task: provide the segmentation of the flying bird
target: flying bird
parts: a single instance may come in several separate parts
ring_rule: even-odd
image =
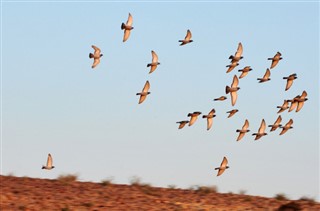
[[[283,126],[280,124],[282,120],[282,118],[280,114],[277,119],[274,123],[273,125],[269,125],[268,127],[272,127],[271,128],[270,132],[275,131],[277,128]]]
[[[293,128],[291,125],[293,124],[293,120],[291,119],[284,125],[286,126],[281,126],[282,130],[279,135],[282,135],[288,131],[288,130]]]
[[[149,74],[153,72],[157,67],[157,66],[161,64],[158,62],[158,57],[156,53],[152,50],[151,52],[152,56],[152,63],[147,64],[147,67],[150,67],[151,66]]]
[[[131,30],[135,28],[133,26],[132,28],[133,19],[131,14],[129,13],[128,19],[125,25],[123,22],[121,25],[121,30],[124,30],[123,42],[124,42],[129,38]]]
[[[296,112],[299,112],[303,106],[305,101],[307,101],[308,100],[307,96],[307,92],[305,91],[303,91],[301,95],[297,95],[296,97],[291,100],[287,100],[290,102],[291,102],[290,109],[289,107],[289,112],[290,112],[296,108]]]
[[[184,40],[179,40],[179,42],[181,42],[180,46],[193,42],[193,40],[191,40],[192,35],[190,30],[188,28],[187,33]]]
[[[101,55],[101,50],[97,47],[94,45],[92,45],[93,50],[94,48],[94,52],[93,54],[91,53],[89,54],[89,58],[93,58],[94,60],[92,67],[93,68],[94,68],[100,63],[100,59],[103,55],[102,53]]]
[[[243,51],[243,47],[240,41],[238,45],[237,51],[236,51],[234,56],[232,55],[228,58],[231,59],[231,63],[236,63],[240,61],[243,57],[242,56]]]
[[[181,129],[188,123],[190,122],[188,120],[184,120],[184,121],[175,122],[179,124],[178,130],[179,129]]]
[[[232,64],[225,66],[229,68],[227,70],[226,73],[227,73],[231,72],[235,67],[239,65],[239,63],[233,62],[235,63],[230,63]]]
[[[226,96],[222,96],[218,98],[213,99],[215,100],[213,101],[223,101],[227,99],[227,97]]]
[[[281,109],[276,113],[280,113],[284,111],[289,108],[288,103],[289,101],[288,100],[284,100],[284,102],[282,106],[278,106],[276,107]]]
[[[231,85],[231,87],[227,86],[226,87],[226,94],[230,93],[231,97],[231,102],[232,106],[234,106],[236,102],[237,98],[237,91],[241,88],[239,87],[238,86],[239,80],[235,74],[233,80],[233,81]]]
[[[235,131],[240,133],[239,134],[237,140],[238,141],[239,141],[244,137],[245,133],[249,132],[251,130],[248,130],[249,124],[249,122],[246,118],[244,125],[243,125],[241,130],[239,129],[238,129]]]
[[[52,157],[50,153],[49,152],[46,165],[45,167],[43,164],[42,169],[50,170],[54,168],[53,164],[52,166],[53,162]]]
[[[197,112],[190,113],[189,112],[188,117],[190,117],[189,126],[193,125],[195,121],[196,121],[198,117],[201,113],[202,112],[195,111]]]
[[[233,115],[239,111],[238,109],[235,109],[231,110],[225,113],[229,113],[228,117],[226,118],[229,118],[233,116]]]
[[[255,133],[251,134],[256,136],[255,139],[256,140],[260,139],[261,137],[267,135],[267,133],[265,133],[266,125],[264,118],[261,123],[260,127],[257,133]]]
[[[263,77],[264,78],[260,78],[256,79],[260,81],[258,82],[261,83],[271,80],[270,77],[271,73],[268,67],[267,69]]]
[[[215,170],[218,170],[217,176],[219,176],[224,173],[225,169],[229,168],[228,163],[228,161],[226,157],[224,157],[222,162],[220,166],[220,167],[215,168]]]
[[[282,78],[287,80],[285,91],[286,91],[292,86],[293,82],[293,80],[297,79],[297,74],[293,73],[295,74],[292,74],[287,77],[284,77]]]
[[[270,69],[274,68],[278,63],[280,59],[281,60],[282,59],[281,54],[280,52],[277,52],[273,58],[268,58],[268,60],[272,60],[272,65],[271,63]]]
[[[208,130],[212,127],[213,119],[216,115],[215,114],[215,109],[212,109],[209,113],[208,115],[203,115],[202,118],[207,118],[207,130]]]
[[[250,71],[253,69],[249,66],[247,66],[242,69],[238,70],[238,72],[242,72],[239,78],[241,79],[242,78],[246,76],[249,72]]]
[[[150,85],[149,81],[146,81],[146,82],[142,90],[142,92],[136,94],[136,95],[140,95],[139,104],[140,104],[146,99],[147,95],[148,95],[152,92],[148,92],[149,88],[150,90]]]

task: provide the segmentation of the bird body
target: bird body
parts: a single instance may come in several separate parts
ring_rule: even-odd
[[[280,113],[284,111],[289,108],[288,103],[289,101],[288,100],[284,100],[284,102],[282,106],[278,106],[276,107],[281,109],[276,113]]]
[[[271,73],[268,67],[267,69],[263,77],[264,78],[260,78],[256,79],[260,81],[258,82],[261,83],[271,80],[270,77]]]
[[[142,92],[136,94],[136,95],[140,95],[139,104],[140,104],[146,99],[147,95],[148,95],[152,92],[147,91],[150,89],[150,85],[149,81],[146,81],[146,82],[142,90]]]
[[[287,80],[285,91],[287,91],[292,85],[294,80],[297,79],[297,74],[293,73],[295,74],[292,74],[287,77],[284,77],[282,78]]]
[[[222,96],[218,98],[213,99],[215,100],[213,101],[223,101],[227,99],[227,97],[226,96]]]
[[[239,111],[238,109],[235,109],[231,110],[225,113],[229,113],[228,117],[226,118],[229,118],[233,116],[233,115]]]
[[[156,53],[152,50],[151,52],[152,56],[152,62],[148,64],[147,63],[147,67],[150,67],[151,66],[149,74],[153,72],[154,70],[155,72],[155,70],[160,63],[158,61],[158,57]]]
[[[261,137],[267,135],[267,133],[265,133],[266,125],[264,118],[261,123],[260,127],[257,133],[255,133],[251,134],[256,136],[255,139],[256,140],[260,139]]]
[[[123,23],[121,25],[121,29],[124,30],[123,42],[124,42],[129,38],[131,30],[135,28],[133,26],[132,28],[133,19],[131,14],[129,13],[128,19],[126,23],[127,24]]]
[[[49,170],[50,170],[56,167],[53,166],[53,162],[51,154],[49,153],[48,155],[47,162],[45,166],[43,164],[42,169]]]
[[[179,129],[181,129],[188,123],[190,122],[188,120],[184,120],[184,121],[175,122],[179,124],[178,130]]]
[[[229,68],[227,70],[226,73],[227,73],[231,72],[235,67],[239,65],[239,63],[235,62],[234,63],[230,63],[232,64],[225,66]]]
[[[219,176],[224,173],[225,170],[229,168],[228,163],[228,161],[226,157],[224,157],[222,163],[221,162],[220,167],[215,168],[215,170],[218,170],[217,176]]]
[[[241,74],[239,78],[241,79],[242,78],[246,76],[252,69],[250,66],[248,66],[244,67],[243,69],[241,69],[237,71],[242,73]]]
[[[273,125],[269,125],[269,127],[271,127],[270,133],[272,131],[275,131],[277,128],[283,126],[280,124],[282,120],[282,118],[280,114],[277,119],[274,123]]]
[[[272,60],[272,65],[271,63],[270,69],[274,68],[282,58],[281,55],[280,51],[279,53],[278,51],[275,56],[272,58],[268,58],[268,60]]]
[[[230,93],[231,97],[231,102],[232,106],[234,106],[236,102],[237,98],[237,91],[241,88],[239,87],[238,86],[239,80],[235,74],[233,80],[233,81],[231,85],[231,87],[227,86],[226,87],[226,94]]]
[[[215,109],[213,109],[207,114],[209,115],[203,115],[202,117],[207,119],[207,130],[208,130],[212,127],[213,119],[216,115],[215,114]]]
[[[92,45],[93,50],[94,48],[94,52],[93,54],[91,53],[89,54],[89,58],[93,58],[94,60],[92,67],[93,68],[94,68],[100,63],[100,59],[103,55],[102,53],[101,55],[101,50],[97,47],[94,45]]]
[[[202,112],[197,111],[196,112],[190,113],[189,112],[188,117],[190,117],[189,126],[193,125],[197,119],[198,117],[201,113]]]
[[[179,40],[179,42],[181,42],[180,46],[193,42],[193,40],[191,40],[192,36],[191,32],[188,28],[187,33],[184,40]]]
[[[240,133],[239,134],[237,140],[238,141],[240,141],[243,137],[245,134],[246,133],[250,131],[251,130],[248,130],[249,125],[249,121],[246,119],[244,124],[241,130],[240,131],[239,129],[235,131]]]
[[[293,119],[291,119],[284,125],[286,126],[281,126],[282,130],[279,135],[282,135],[288,131],[288,130],[294,128],[291,126],[293,123]]]

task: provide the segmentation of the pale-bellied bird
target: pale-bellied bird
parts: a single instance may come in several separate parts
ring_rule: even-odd
[[[156,69],[159,64],[160,66],[160,63],[158,61],[158,57],[156,53],[152,50],[151,52],[152,56],[152,62],[148,64],[147,63],[147,67],[150,67],[151,65],[150,72],[148,73],[152,73]]]
[[[189,112],[188,117],[190,117],[189,125],[187,126],[189,126],[193,125],[195,121],[196,121],[198,117],[201,113],[202,112],[197,111],[196,112],[190,113]]]
[[[294,128],[291,126],[293,123],[293,119],[291,119],[284,125],[286,126],[281,126],[282,130],[279,135],[282,135],[288,131],[288,130]]]
[[[237,71],[242,73],[241,74],[239,77],[240,79],[246,76],[249,72],[250,71],[253,69],[249,66],[247,66],[245,67],[242,69],[241,69]]]
[[[218,98],[213,99],[215,100],[213,101],[223,101],[227,99],[227,97],[226,96],[222,96]]]
[[[264,78],[260,78],[256,79],[260,81],[258,82],[261,83],[271,80],[270,77],[271,73],[268,67],[267,69],[263,77]]]
[[[175,122],[179,124],[178,130],[179,129],[181,129],[188,123],[190,122],[188,120],[184,120],[184,121]]]
[[[45,166],[43,164],[42,169],[50,170],[54,168],[56,168],[52,165],[53,163],[53,162],[51,154],[49,153],[48,155],[47,162]]]
[[[289,101],[288,100],[284,100],[284,102],[282,106],[278,106],[276,107],[281,109],[276,113],[280,113],[284,111],[289,108],[288,103]]]
[[[249,123],[249,122],[246,118],[244,125],[243,125],[241,130],[239,129],[238,129],[235,131],[240,133],[239,134],[237,140],[238,141],[242,139],[245,134],[246,133],[250,131],[249,129],[248,131]]]
[[[268,60],[272,60],[272,65],[271,63],[270,69],[274,68],[278,63],[280,59],[281,60],[282,59],[281,54],[280,52],[277,52],[273,58],[268,58]]]
[[[234,56],[232,55],[228,58],[232,60],[231,61],[230,63],[236,63],[240,61],[243,57],[242,56],[243,51],[243,47],[241,42],[239,42],[238,46],[237,51],[236,51]]]
[[[260,127],[257,133],[253,133],[252,135],[254,136],[254,135],[256,136],[255,139],[256,140],[260,139],[261,137],[267,135],[267,133],[265,133],[266,125],[264,118],[261,123]]]
[[[226,87],[226,94],[230,93],[231,97],[231,102],[232,106],[234,106],[236,102],[237,98],[237,91],[241,88],[239,87],[238,86],[239,80],[237,76],[235,74],[233,80],[233,81],[231,85],[231,87],[227,86]]]
[[[292,74],[287,77],[284,77],[282,78],[287,80],[286,86],[285,89],[286,92],[292,85],[293,83],[293,80],[297,79],[297,74],[293,73],[295,74]]]
[[[233,116],[233,115],[239,111],[238,109],[235,109],[231,110],[225,113],[229,113],[228,117],[226,118],[229,118]]]
[[[280,124],[282,120],[282,118],[280,114],[276,120],[273,125],[269,125],[268,127],[271,127],[270,133],[272,131],[275,131],[277,128],[283,126]]]
[[[188,28],[187,33],[184,40],[179,40],[179,42],[181,42],[180,46],[193,42],[193,40],[191,40],[192,35],[190,30]]]
[[[92,67],[93,68],[94,68],[100,63],[100,59],[103,55],[102,53],[101,55],[101,50],[97,47],[94,45],[92,45],[93,50],[94,48],[94,52],[93,54],[91,53],[89,54],[89,58],[93,58],[94,60]]]
[[[224,173],[224,172],[228,167],[229,169],[228,162],[228,161],[226,157],[224,157],[222,163],[221,162],[220,167],[215,168],[215,170],[218,170],[217,176],[219,176]]]
[[[232,64],[225,66],[229,68],[227,70],[226,73],[227,73],[231,72],[235,67],[239,65],[239,63],[233,62],[235,63],[230,63]]]
[[[213,109],[207,114],[209,115],[203,115],[202,118],[206,118],[207,120],[207,130],[208,130],[212,127],[213,119],[216,115],[215,114],[215,109]]]
[[[121,29],[124,30],[123,42],[124,42],[129,38],[131,30],[135,27],[132,27],[133,19],[131,14],[129,13],[128,19],[125,25],[123,22],[121,25]]]
[[[148,92],[149,88],[150,90],[150,85],[149,81],[146,81],[146,82],[142,90],[142,92],[136,94],[136,95],[140,95],[139,104],[140,104],[146,99],[147,95],[148,95],[152,92]]]

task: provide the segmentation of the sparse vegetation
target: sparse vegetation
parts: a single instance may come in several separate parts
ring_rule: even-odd
[[[305,196],[302,197],[298,200],[306,201],[312,204],[317,202],[315,200],[315,199]]]
[[[172,189],[176,189],[176,185],[168,185],[167,188]]]
[[[203,195],[211,193],[217,193],[217,187],[215,186],[196,186],[195,192],[200,194]]]
[[[288,200],[288,199],[284,193],[278,193],[280,194],[276,194],[274,198],[278,200]]]
[[[239,194],[241,195],[245,195],[247,191],[245,190],[239,190]]]
[[[64,183],[69,183],[77,181],[78,177],[77,175],[73,174],[70,174],[66,175],[62,175],[58,176],[57,180]]]
[[[109,186],[111,183],[112,185],[113,177],[109,177],[101,181],[101,185],[104,186]]]

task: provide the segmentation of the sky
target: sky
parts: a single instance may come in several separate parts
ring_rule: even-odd
[[[272,197],[281,192],[291,199],[297,199],[304,196],[320,200],[319,191],[319,3],[315,1],[274,1],[180,2],[140,1],[135,3],[107,1],[86,2],[82,1],[2,1],[1,16],[1,174],[53,179],[64,174],[77,174],[80,181],[99,181],[112,177],[114,183],[128,184],[134,176],[154,186],[166,187],[171,184],[181,188],[189,188],[195,185],[216,186],[221,193],[244,191],[248,194]],[[263,118],[269,126],[278,116],[276,106],[282,105],[283,101],[301,94],[305,90],[308,94],[308,100],[300,112],[282,112],[283,125],[293,118],[293,128],[281,137],[279,128],[255,142],[252,133],[257,132]],[[196,110],[206,114],[213,108],[217,111],[212,128],[207,132],[205,120],[200,117],[194,125],[178,130],[177,121],[188,120],[187,114]],[[235,106],[231,106],[230,96],[225,93],[225,87],[231,84],[234,75],[245,66],[250,66],[253,70],[239,82],[238,99]],[[271,70],[271,81],[261,84],[256,79],[262,77],[271,63],[267,58],[274,56],[278,50],[283,58],[276,67]],[[227,74],[228,57],[236,52],[239,41],[243,46],[243,58],[233,71]],[[126,22],[129,11],[133,17],[133,29],[128,40],[123,44],[123,32],[120,27],[122,22]],[[88,56],[93,51],[91,45],[97,45],[104,55],[96,69],[91,69],[92,61]],[[141,91],[147,79],[151,84],[150,94],[142,104],[138,104],[139,97],[135,94]],[[236,130],[241,128],[246,118],[250,123],[250,132],[238,143]],[[151,75],[146,64],[151,63],[151,49],[158,54],[160,65]],[[214,168],[219,166],[224,156],[228,158],[230,168],[217,178]],[[288,91],[284,91],[286,82],[281,78],[296,72],[298,78]],[[55,168],[50,171],[40,170],[46,162],[48,152],[52,154]],[[191,29],[193,42],[180,47],[178,40],[185,38],[187,29]],[[238,113],[231,118],[227,118],[227,110],[238,109]],[[221,103],[212,100],[223,95],[229,98]]]

